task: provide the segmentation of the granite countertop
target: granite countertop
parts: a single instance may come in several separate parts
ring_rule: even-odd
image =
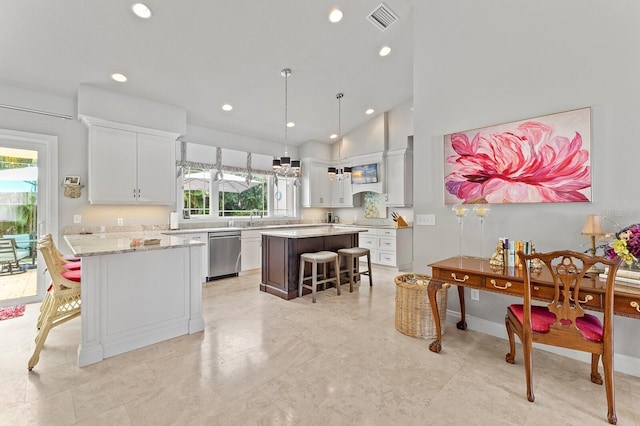
[[[185,241],[182,237],[166,235],[160,231],[142,231],[138,232],[127,232],[65,235],[64,238],[74,255],[79,257],[111,254],[168,249],[198,245],[205,245],[205,243],[196,241]],[[159,240],[159,244],[150,245],[135,247],[130,246],[133,239],[150,240]]]
[[[322,225],[304,229],[290,230],[269,230],[261,232],[262,235],[289,238],[302,238],[337,235],[352,234],[358,232],[367,232],[367,229],[356,227],[336,225]]]
[[[304,224],[289,224],[267,225],[258,225],[243,227],[214,227],[194,228],[190,228],[174,230],[169,230],[163,231],[164,234],[171,235],[188,234],[192,233],[209,232],[242,231],[261,230],[269,229],[290,228],[305,228],[321,226],[325,226],[328,224],[316,224],[306,223]]]
[[[312,228],[332,226],[337,227],[343,227],[365,229],[398,229],[395,225],[391,224],[377,225],[351,224],[346,224],[338,223],[334,224],[322,223],[304,223],[300,224],[288,224],[266,225],[258,225],[242,227],[214,227],[192,228],[173,230],[166,230],[162,232],[168,235],[174,235],[205,232],[246,231],[254,230],[258,231],[296,228]],[[407,227],[412,229],[412,226]]]
[[[335,224],[339,226],[350,227],[364,228],[377,229],[397,229],[411,228],[414,226],[410,225],[405,227],[402,227],[398,228],[396,225],[392,224],[375,225],[353,224]]]

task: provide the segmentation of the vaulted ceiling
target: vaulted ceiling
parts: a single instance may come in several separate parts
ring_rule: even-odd
[[[384,0],[399,19],[382,32],[366,17],[382,3],[378,0],[188,0],[150,0],[146,2],[153,12],[151,19],[140,19],[131,12],[131,1],[66,0],[62,1],[21,0],[2,2],[0,9],[0,51],[2,55],[0,83],[75,98],[81,83],[186,108],[188,123],[278,141],[284,141],[284,79],[279,72],[286,66],[294,71],[288,80],[288,118],[297,125],[288,130],[288,142],[295,145],[312,140],[330,143],[329,135],[338,131],[338,108],[336,94],[343,91],[341,129],[345,133],[371,119],[364,111],[372,107],[377,115],[412,98],[413,82],[412,66],[413,44],[412,0]],[[334,25],[326,17],[333,6],[339,6],[344,12],[344,20]],[[110,77],[116,71],[128,76],[127,83],[115,83]],[[381,58],[377,53],[384,44],[393,48],[390,55]],[[224,103],[232,104],[234,110],[225,113],[221,108]]]

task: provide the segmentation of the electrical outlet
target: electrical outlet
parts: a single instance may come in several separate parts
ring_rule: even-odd
[[[81,224],[82,217],[80,216],[82,215],[74,215],[73,218],[73,223],[76,224]]]
[[[422,226],[435,226],[436,222],[435,214],[418,214],[420,215],[416,215],[416,224]]]
[[[117,218],[117,225],[119,226],[123,226],[123,218]]]
[[[471,300],[475,301],[479,301],[479,293],[480,293],[478,289],[470,289],[470,292]]]

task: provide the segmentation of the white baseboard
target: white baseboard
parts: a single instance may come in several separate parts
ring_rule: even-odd
[[[508,339],[506,328],[504,323],[497,323],[468,315],[466,315],[467,328],[476,331],[506,340]],[[614,353],[614,365],[615,371],[631,375],[636,377],[640,377],[640,370],[637,365],[640,365],[640,359],[622,354]],[[534,344],[534,347],[548,352],[589,363],[591,362],[591,355],[587,353],[573,350],[545,345]],[[461,316],[459,312],[447,310],[447,323],[455,324],[460,321]],[[446,340],[444,340],[442,345],[446,345]],[[508,342],[505,347],[508,352]]]

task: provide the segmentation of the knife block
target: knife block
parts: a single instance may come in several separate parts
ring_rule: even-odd
[[[406,222],[402,216],[398,216],[396,220],[396,226],[399,227],[407,227],[408,225],[408,223]]]

